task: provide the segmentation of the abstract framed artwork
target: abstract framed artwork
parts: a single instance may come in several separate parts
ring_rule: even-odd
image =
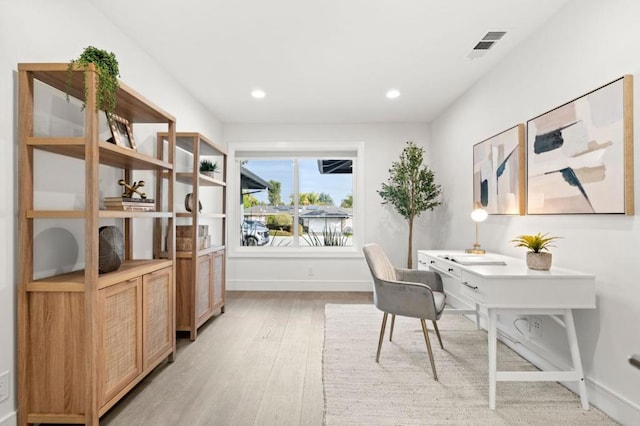
[[[524,163],[524,124],[520,124],[474,145],[473,150],[473,189],[474,203],[479,202],[489,214],[524,214],[525,203],[524,196],[524,184],[525,180]]]
[[[528,121],[527,126],[527,214],[634,214],[633,183],[633,127],[632,76],[626,75],[617,80]]]

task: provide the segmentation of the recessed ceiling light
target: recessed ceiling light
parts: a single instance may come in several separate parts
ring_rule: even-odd
[[[386,97],[390,99],[394,99],[399,97],[400,96],[400,92],[398,90],[392,89],[386,93]]]
[[[251,96],[257,99],[261,99],[265,97],[266,95],[266,93],[262,90],[258,89],[251,91]]]

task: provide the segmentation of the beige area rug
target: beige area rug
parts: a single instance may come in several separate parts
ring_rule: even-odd
[[[496,411],[488,410],[487,335],[485,331],[478,331],[472,322],[460,315],[446,315],[438,322],[445,350],[439,347],[431,322],[427,322],[429,329],[439,381],[434,381],[419,320],[397,316],[392,343],[388,339],[390,318],[388,322],[379,363],[374,362],[382,315],[373,305],[349,305],[327,304],[325,310],[325,338],[323,354],[323,380],[325,399],[325,425],[418,425],[427,424],[450,425],[602,425],[615,423],[603,413],[593,407],[588,411],[582,410],[578,396],[558,383],[552,382],[498,382]],[[536,370],[533,366],[499,341],[498,346],[498,370]]]

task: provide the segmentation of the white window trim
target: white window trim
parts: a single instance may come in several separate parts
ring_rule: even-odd
[[[319,142],[315,143],[291,142],[230,142],[228,146],[227,161],[227,214],[226,218],[227,228],[227,257],[245,257],[268,258],[274,257],[303,258],[333,258],[356,257],[361,258],[365,232],[364,225],[365,188],[364,165],[364,142]],[[238,198],[240,191],[239,171],[237,166],[236,153],[251,153],[273,153],[273,157],[288,155],[315,155],[324,157],[339,156],[356,156],[353,166],[354,170],[353,193],[353,238],[351,247],[271,247],[267,245],[259,247],[241,247],[239,235],[233,230],[239,230],[241,226],[240,218],[242,214]]]

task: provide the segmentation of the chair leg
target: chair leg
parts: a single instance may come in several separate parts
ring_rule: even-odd
[[[441,348],[444,349],[443,344],[441,338],[441,337],[437,324],[436,320],[432,321],[437,337]]]
[[[379,339],[378,347],[376,357],[376,362],[379,362],[379,358],[383,339],[385,330],[388,313],[384,312],[381,328]]]
[[[391,324],[390,329],[390,334],[389,341],[392,341],[392,338],[394,327],[396,315],[394,314],[392,314]]]
[[[435,381],[438,381],[432,350],[426,324],[424,319],[420,319],[422,327],[422,329],[426,344],[430,361],[432,369],[433,375]]]

